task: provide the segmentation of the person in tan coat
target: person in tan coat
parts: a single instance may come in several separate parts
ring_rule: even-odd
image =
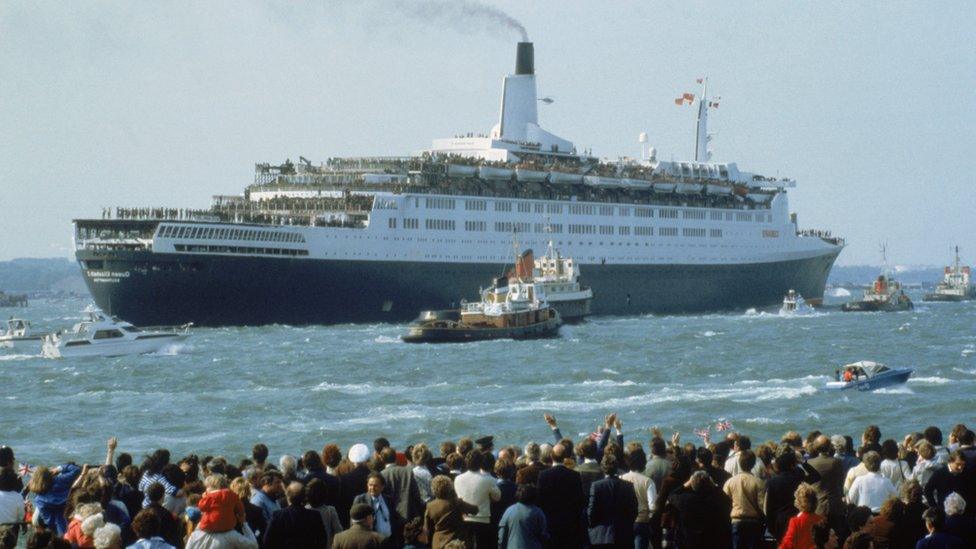
[[[424,529],[431,544],[431,549],[442,549],[450,542],[455,539],[465,541],[468,537],[468,530],[464,520],[464,515],[472,515],[477,514],[479,510],[478,506],[465,502],[456,495],[453,484],[450,478],[444,475],[438,475],[431,480],[431,491],[434,499],[427,504],[424,520]]]
[[[336,535],[333,539],[332,549],[380,549],[384,543],[384,537],[373,530],[373,510],[369,504],[360,503],[352,506],[350,513],[350,528]]]

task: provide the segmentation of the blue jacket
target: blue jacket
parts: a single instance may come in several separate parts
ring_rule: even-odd
[[[51,488],[43,494],[37,494],[34,499],[35,510],[46,525],[56,531],[59,536],[63,536],[67,530],[67,521],[64,515],[65,507],[71,486],[81,473],[81,468],[74,464],[70,463],[62,465],[58,474],[54,476]]]
[[[533,505],[527,505],[520,503],[515,503],[506,510],[501,519],[498,530],[498,549],[541,549],[544,543],[549,540],[545,515],[540,508]]]

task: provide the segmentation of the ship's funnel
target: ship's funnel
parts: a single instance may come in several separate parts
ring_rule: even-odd
[[[515,74],[518,75],[534,75],[534,47],[532,42],[518,42],[517,49],[516,67]]]

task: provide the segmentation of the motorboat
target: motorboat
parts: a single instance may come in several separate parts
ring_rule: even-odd
[[[60,331],[44,336],[42,347],[42,355],[47,358],[89,357],[93,356],[106,357],[145,354],[158,352],[170,345],[184,341],[189,335],[190,323],[177,328],[145,330],[136,327],[116,317],[108,316],[98,309],[90,308],[85,311],[85,320],[74,325],[70,331]]]
[[[507,276],[498,278],[490,288],[481,291],[481,301],[469,303],[462,302],[461,309],[452,311],[425,311],[409,326],[408,332],[400,338],[406,343],[446,343],[501,339],[533,339],[557,336],[559,327],[562,323],[559,313],[547,303],[544,289],[540,283],[516,280],[510,284]]]
[[[32,327],[30,322],[26,320],[17,318],[10,318],[6,323],[6,329],[0,329],[0,348],[5,348],[12,349],[20,347],[33,346],[39,344],[43,338],[45,334],[33,332]]]
[[[827,382],[823,390],[840,390],[855,389],[859,391],[869,391],[881,388],[905,383],[914,371],[910,368],[890,368],[880,363],[869,361],[860,361],[845,365],[843,369],[836,372],[834,381]]]
[[[780,311],[780,315],[801,315],[813,313],[814,309],[804,300],[802,296],[793,289],[790,289],[784,297]]]
[[[937,286],[934,292],[925,294],[922,300],[928,302],[956,302],[976,299],[976,289],[971,280],[971,271],[969,266],[961,266],[957,245],[954,265],[945,267],[943,280]]]

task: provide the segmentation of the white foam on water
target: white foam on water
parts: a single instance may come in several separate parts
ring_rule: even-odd
[[[770,425],[770,424],[777,425],[784,424],[787,422],[782,419],[774,419],[766,417],[755,417],[753,418],[748,418],[744,420],[745,423],[749,424]]]
[[[719,332],[711,330],[706,330],[696,335],[696,337],[702,337],[709,338],[724,334],[724,332]]]
[[[606,379],[601,380],[586,380],[580,383],[580,385],[599,386],[613,386],[617,387],[628,386],[634,386],[638,384],[633,381],[628,380],[622,381],[618,381]]]
[[[970,375],[976,375],[976,369],[966,369],[955,367],[957,368],[953,368],[954,371],[965,374]]]
[[[35,358],[39,358],[40,355],[13,354],[8,355],[0,355],[0,361],[6,361],[23,360]]]
[[[915,394],[909,387],[902,386],[900,387],[889,387],[877,389],[872,392],[879,394]]]
[[[913,377],[909,378],[908,383],[915,383],[928,384],[939,385],[945,384],[951,382],[951,380],[942,377],[934,376],[928,377]]]
[[[150,356],[175,356],[180,354],[184,354],[184,351],[188,352],[192,350],[192,346],[182,343],[174,343],[165,346],[155,353],[150,353]]]
[[[844,288],[833,288],[827,293],[832,297],[848,297],[852,294],[850,291]]]
[[[605,368],[601,369],[601,372],[609,374],[618,375],[619,375],[619,372],[609,368]]]
[[[964,357],[968,357],[973,355],[976,354],[976,349],[970,348],[966,348],[961,351],[961,355]]]
[[[385,344],[389,344],[402,343],[399,337],[388,336],[384,335],[380,335],[372,340],[376,343]]]

